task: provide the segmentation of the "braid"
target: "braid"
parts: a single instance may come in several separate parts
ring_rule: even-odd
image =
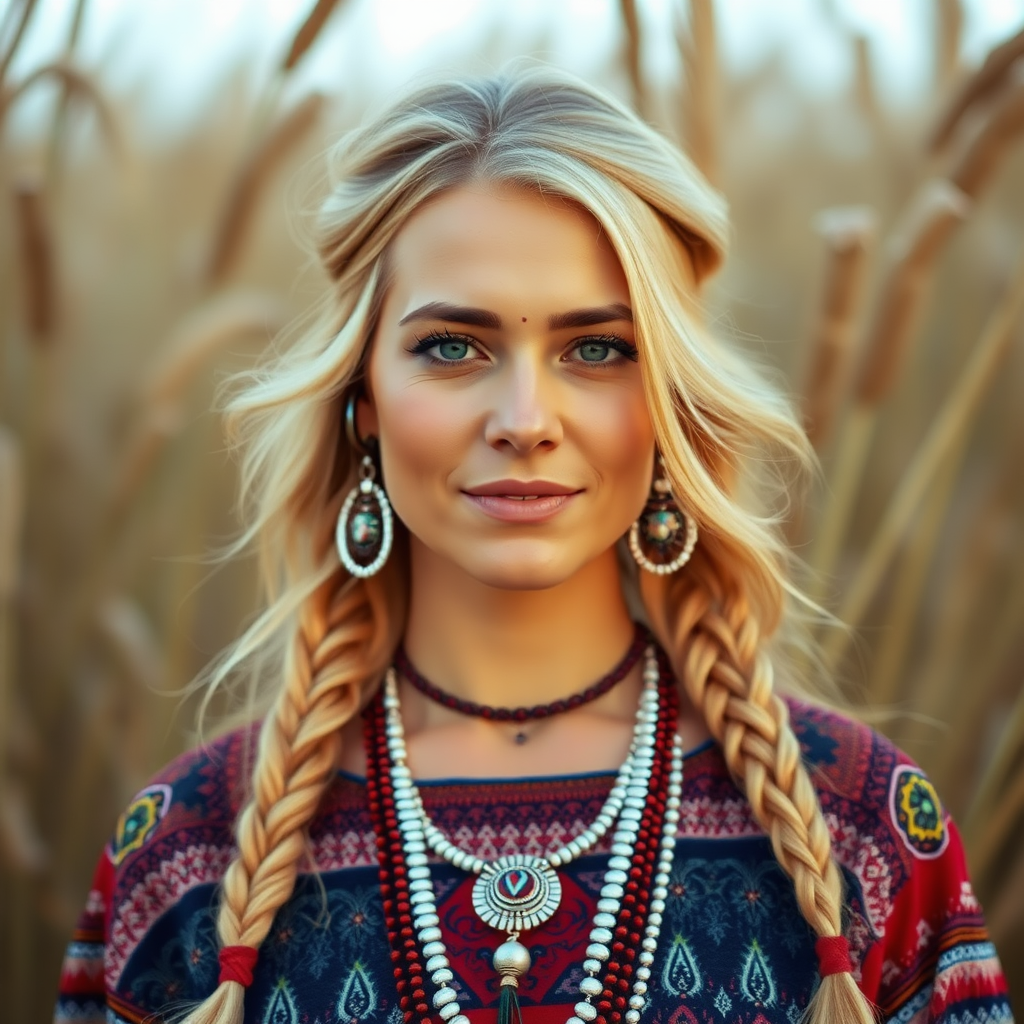
[[[253,794],[237,822],[238,852],[226,871],[218,919],[218,932],[222,945],[258,948],[269,932],[276,912],[291,896],[306,848],[306,831],[333,776],[341,749],[341,729],[359,709],[363,688],[383,670],[389,625],[383,606],[383,590],[375,581],[352,580],[339,571],[318,587],[304,604],[279,697],[263,725],[253,779]],[[189,1014],[182,1024],[241,1024],[245,989],[236,981],[221,982],[213,994]]]
[[[730,772],[746,794],[756,820],[768,834],[776,859],[793,881],[799,910],[819,938],[842,934],[843,880],[832,854],[830,834],[789,720],[788,707],[774,690],[772,663],[762,643],[758,624],[742,593],[726,594],[709,558],[694,557],[691,570],[671,582],[663,581],[661,600],[644,602],[653,613],[655,630],[661,635],[690,703],[703,715],[709,730],[721,747]],[[806,1011],[805,1024],[874,1024],[874,1011],[848,972],[823,978]]]

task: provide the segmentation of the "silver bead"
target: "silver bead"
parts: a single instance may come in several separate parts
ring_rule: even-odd
[[[443,968],[431,974],[431,979],[434,985],[440,988],[452,981],[454,976],[452,971],[447,968]]]
[[[633,846],[625,843],[616,842],[612,844],[611,851],[613,855],[625,857],[631,857],[634,852]]]
[[[634,995],[629,998],[628,1003],[629,1007],[638,1011],[642,1010],[645,1004],[645,1000],[642,996]]]
[[[439,1009],[444,1006],[456,1001],[458,997],[455,990],[447,986],[440,989],[434,994],[432,1002],[435,1009]]]
[[[613,882],[606,882],[600,891],[600,895],[605,898],[611,898],[621,900],[624,894],[624,889],[623,885]]]
[[[650,967],[642,966],[637,968],[636,973],[636,977],[638,981],[646,983],[649,979],[651,975]]]
[[[422,951],[423,956],[429,959],[437,955],[443,955],[445,952],[445,947],[443,943],[439,941],[435,941],[424,944]]]
[[[578,857],[582,851],[578,838],[570,841],[567,845],[567,849],[573,858]]]
[[[498,946],[493,956],[493,966],[502,978],[509,977],[517,980],[529,971],[532,960],[528,949],[522,944],[517,941],[511,939]]]
[[[435,926],[429,926],[421,929],[418,933],[419,941],[425,945],[432,942],[436,942],[440,940],[442,936],[441,930]]]
[[[653,926],[660,927],[662,923],[662,914],[658,912],[653,911],[649,913],[648,919],[648,923]]]
[[[599,960],[592,958],[588,958],[583,961],[583,970],[590,975],[595,975],[599,973],[603,970],[603,964]]]
[[[470,1024],[468,1017],[462,1014],[458,1014],[450,1019],[449,1024]]]
[[[432,973],[441,969],[447,968],[451,965],[446,955],[442,952],[428,957],[425,965],[428,973]],[[424,949],[424,955],[427,955]]]
[[[610,952],[608,947],[600,943],[592,943],[586,947],[585,953],[587,958],[598,960],[603,962],[609,960]]]
[[[614,885],[624,886],[628,880],[628,876],[625,871],[621,870],[611,869],[606,872],[605,877],[605,881],[606,885],[616,884]]]
[[[611,857],[608,862],[608,867],[611,869],[628,872],[631,867],[630,861],[627,857],[619,855]]]
[[[597,1015],[597,1008],[588,1002],[582,1001],[574,1005],[574,1011],[577,1017],[586,1022],[593,1021]]]
[[[638,1024],[640,1017],[640,1012],[633,1009],[628,1009],[624,1015],[625,1024]]]
[[[616,918],[614,914],[600,911],[593,917],[593,924],[597,927],[608,929],[614,929],[616,925]]]
[[[634,994],[638,996],[642,996],[646,994],[648,987],[644,980],[639,979],[634,983],[633,990]]]
[[[438,1010],[438,1015],[444,1020],[449,1020],[460,1014],[460,1008],[458,1002],[454,1001],[445,1005]]]
[[[579,990],[585,996],[593,998],[600,996],[603,990],[603,983],[594,977],[586,977],[579,983]]]
[[[644,948],[638,955],[638,963],[642,966],[650,967],[654,961],[653,953]]]
[[[432,890],[432,884],[429,876],[427,877],[410,881],[408,887],[411,893],[415,894],[426,891]]]
[[[568,863],[568,858],[564,855],[568,852],[564,847],[550,854],[547,854],[545,858],[552,867],[559,867],[563,865],[563,863]]]
[[[597,908],[599,912],[611,915],[616,915],[620,909],[621,905],[619,900],[607,898],[598,899]]]
[[[608,928],[598,927],[591,930],[589,938],[593,942],[607,945],[612,942],[613,934]]]
[[[651,952],[653,954],[657,948],[657,943],[655,939],[650,937],[646,937],[642,941],[641,945],[643,950]]]
[[[414,921],[417,928],[435,927],[439,925],[439,919],[437,913],[427,912],[435,909],[428,906],[421,906],[413,909],[425,911],[422,915],[414,915]]]
[[[428,865],[428,860],[425,853],[408,853],[406,857],[406,862],[409,867],[422,867]]]

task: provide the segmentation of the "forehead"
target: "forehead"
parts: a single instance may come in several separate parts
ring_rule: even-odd
[[[392,302],[410,308],[415,303],[440,299],[498,303],[504,301],[543,305],[548,311],[586,303],[629,302],[628,288],[616,254],[596,218],[580,206],[564,199],[501,185],[478,183],[451,189],[418,209],[398,233],[391,250]]]

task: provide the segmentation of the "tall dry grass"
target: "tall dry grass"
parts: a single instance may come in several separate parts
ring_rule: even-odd
[[[288,101],[290,76],[346,5],[319,0],[288,44],[270,82],[254,92],[229,81],[186,136],[163,148],[144,148],[133,134],[131,100],[112,95],[101,72],[75,65],[76,24],[64,25],[65,57],[12,81],[13,56],[37,5],[26,0],[9,7],[0,34],[0,199],[12,214],[0,220],[0,981],[10,1020],[46,1020],[61,951],[87,886],[93,860],[124,803],[154,769],[191,741],[192,706],[175,695],[253,613],[253,566],[239,562],[211,576],[201,555],[231,532],[234,484],[209,407],[215,374],[249,359],[326,287],[295,244],[280,197],[290,175],[357,115],[351,98],[369,90],[338,75],[345,106],[315,95]],[[1001,45],[974,73],[960,64],[962,14],[958,0],[941,0],[935,26],[935,102],[914,112],[889,110],[865,39],[847,38],[857,71],[847,96],[825,100],[802,92],[774,59],[738,78],[719,58],[712,0],[688,0],[671,26],[681,52],[677,81],[659,83],[644,65],[646,39],[636,3],[621,0],[621,68],[608,70],[635,103],[684,141],[733,204],[736,248],[708,315],[794,383],[822,458],[825,480],[790,526],[792,540],[817,568],[817,594],[860,627],[856,643],[827,632],[821,638],[852,698],[895,711],[882,725],[930,770],[964,829],[975,878],[1011,980],[1024,977],[1024,488],[1017,452],[1024,429],[1020,251],[1024,165],[1023,33]],[[34,138],[13,137],[3,118],[25,92],[48,80],[61,87],[52,121]],[[89,109],[98,115],[85,138],[77,121]]]

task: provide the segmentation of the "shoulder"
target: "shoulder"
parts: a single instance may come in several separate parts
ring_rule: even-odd
[[[859,882],[868,921],[876,935],[882,935],[900,893],[911,886],[937,862],[945,862],[952,842],[959,848],[955,830],[935,788],[924,771],[891,741],[867,725],[841,713],[787,697],[792,726],[819,797],[838,861]]]
[[[258,725],[250,725],[232,731],[212,741],[182,753],[155,775],[131,800],[117,821],[107,852],[115,870],[125,870],[155,843],[173,841],[180,845],[204,841],[229,842],[235,818],[246,794],[258,736]]]

